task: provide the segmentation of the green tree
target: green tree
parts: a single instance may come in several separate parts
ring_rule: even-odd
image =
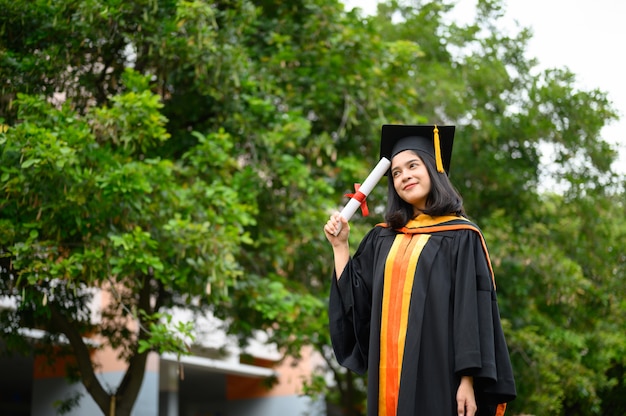
[[[191,328],[187,324],[169,325],[163,310],[178,305],[189,306],[222,303],[242,272],[234,257],[248,236],[243,227],[254,221],[255,205],[250,203],[249,194],[237,192],[237,185],[248,173],[229,157],[227,150],[230,145],[228,134],[220,132],[201,138],[198,145],[175,163],[165,159],[144,157],[144,152],[168,138],[158,97],[145,90],[132,88],[133,76],[129,74],[129,91],[113,98],[110,107],[94,108],[81,118],[68,105],[58,110],[36,97],[19,96],[18,103],[20,123],[10,128],[0,141],[2,145],[2,247],[4,255],[11,256],[12,267],[2,275],[2,293],[17,300],[17,310],[3,312],[4,337],[18,337],[20,328],[44,328],[54,343],[62,334],[67,338],[83,383],[104,413],[111,414],[112,400],[118,415],[129,414],[141,386],[147,355],[150,350],[187,353]],[[106,391],[96,378],[84,336],[100,335],[129,363],[128,371],[116,391]],[[92,288],[109,289],[115,298],[102,313],[101,322],[90,322]],[[215,287],[209,294],[205,293],[207,285]],[[135,321],[140,331],[131,329]]]
[[[382,35],[395,59],[385,79],[394,81],[384,85],[398,98],[384,108],[388,120],[423,119],[461,124],[456,140],[452,177],[466,199],[466,209],[490,235],[504,318],[520,387],[520,396],[510,407],[510,411],[542,414],[548,408],[551,414],[598,414],[612,410],[616,415],[625,410],[622,403],[602,402],[602,397],[616,397],[624,386],[617,381],[623,372],[620,356],[624,340],[619,329],[624,323],[623,304],[604,300],[611,308],[598,309],[597,300],[614,291],[614,281],[624,282],[614,270],[622,270],[623,259],[611,253],[622,236],[600,232],[617,219],[610,212],[624,210],[619,195],[619,179],[609,171],[616,152],[602,139],[601,128],[616,116],[605,93],[600,91],[579,91],[574,86],[575,76],[565,68],[538,72],[535,60],[522,59],[531,33],[525,29],[513,37],[502,34],[497,24],[503,10],[501,2],[479,2],[476,22],[464,27],[445,23],[445,14],[451,7],[439,2],[420,3],[418,7],[390,2],[380,6],[376,18]],[[547,176],[566,196],[559,204],[570,208],[553,212],[545,198],[546,188],[540,186]],[[571,253],[563,245],[578,241],[582,233],[590,244]],[[549,170],[544,164],[543,150],[547,146],[555,155]],[[601,259],[592,274],[587,263],[594,257]],[[579,228],[570,226],[588,216],[594,218]],[[576,325],[563,326],[563,319],[576,320]],[[608,246],[606,250],[598,250],[599,240]]]
[[[129,414],[141,383],[148,350],[186,352],[191,330],[188,326],[168,327],[168,310],[178,305],[228,318],[243,344],[252,330],[271,327],[272,339],[296,356],[303,342],[324,333],[322,321],[294,340],[306,317],[320,316],[324,302],[300,288],[302,284],[288,275],[295,261],[288,255],[297,253],[303,263],[309,238],[299,231],[320,223],[319,203],[330,190],[324,175],[314,176],[301,149],[309,139],[311,124],[298,107],[280,112],[281,101],[246,53],[245,42],[251,42],[253,27],[247,27],[259,11],[248,2],[219,4],[150,1],[125,3],[25,2],[3,4],[2,60],[2,121],[11,127],[2,138],[3,256],[9,260],[3,278],[3,295],[12,296],[19,307],[2,315],[8,345],[21,343],[20,328],[45,328],[53,342],[62,334],[72,341],[70,354],[78,357],[79,376],[104,413]],[[130,364],[124,380],[112,391],[106,391],[96,382],[82,334],[99,335]],[[89,295],[91,287],[112,289],[115,301],[97,326],[88,321]],[[41,65],[65,46],[74,60]],[[141,331],[133,333],[119,322],[137,321]],[[45,102],[67,99],[62,109]]]

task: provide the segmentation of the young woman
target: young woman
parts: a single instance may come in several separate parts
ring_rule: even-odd
[[[368,373],[368,416],[402,416],[503,415],[507,403],[515,398],[516,391],[508,352],[500,321],[493,273],[486,245],[480,229],[466,218],[461,198],[447,178],[455,126],[420,126],[386,125],[382,127],[381,154],[392,162],[388,175],[388,200],[385,224],[374,227],[362,240],[354,256],[350,257],[348,242],[349,223],[336,212],[323,228],[333,249],[335,269],[329,304],[330,332],[335,354],[340,364],[360,374]]]

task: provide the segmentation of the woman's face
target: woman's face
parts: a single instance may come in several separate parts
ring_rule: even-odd
[[[417,213],[424,210],[426,206],[426,201],[431,189],[431,181],[426,166],[420,157],[413,150],[406,150],[399,153],[392,158],[391,171],[394,187],[401,199],[413,206]]]

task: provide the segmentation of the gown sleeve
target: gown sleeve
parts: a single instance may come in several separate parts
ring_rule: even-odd
[[[455,371],[458,375],[473,375],[476,398],[479,408],[509,402],[515,398],[516,390],[510,358],[501,323],[494,282],[487,250],[480,232],[464,232],[459,233],[456,257],[453,304],[454,310],[454,328]]]
[[[374,266],[374,244],[377,233],[377,226],[365,236],[355,254],[350,259],[338,281],[334,270],[332,279],[328,310],[329,320],[329,330],[333,347],[337,361],[343,366],[359,374],[364,374],[367,370],[372,300],[372,277]]]

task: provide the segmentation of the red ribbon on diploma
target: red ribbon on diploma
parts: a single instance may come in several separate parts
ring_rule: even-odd
[[[361,206],[362,214],[364,217],[369,215],[369,212],[366,201],[366,195],[363,193],[359,191],[360,186],[359,182],[354,184],[355,189],[355,193],[346,194],[344,195],[350,198],[353,198],[359,202],[361,203],[360,208]]]

